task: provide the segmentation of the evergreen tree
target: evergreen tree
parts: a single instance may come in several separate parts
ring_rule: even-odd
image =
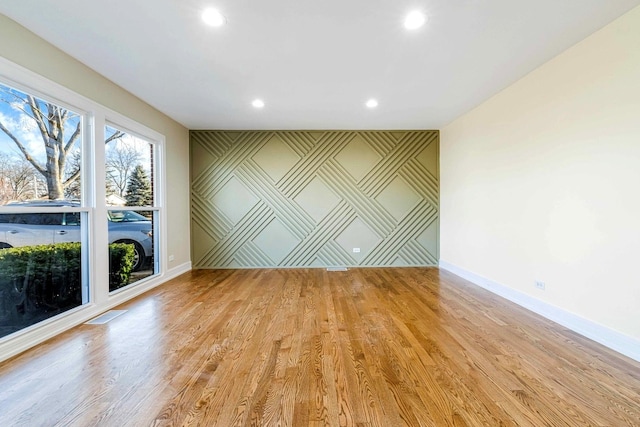
[[[152,206],[153,200],[153,196],[150,179],[141,165],[137,165],[130,176],[127,186],[126,195],[125,197],[127,206]]]

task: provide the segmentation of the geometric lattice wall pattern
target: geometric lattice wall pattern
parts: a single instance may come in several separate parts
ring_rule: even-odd
[[[191,156],[192,250],[194,266],[198,268],[377,266],[424,266],[437,264],[439,245],[439,131],[190,131]]]

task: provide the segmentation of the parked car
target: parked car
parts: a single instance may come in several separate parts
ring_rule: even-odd
[[[19,213],[0,213],[0,249],[6,248],[68,242],[77,242],[81,240],[80,230],[81,214],[77,212],[23,212]],[[149,264],[153,256],[152,222],[142,215],[134,211],[109,211],[108,222],[109,243],[125,243],[134,245],[134,263],[133,270],[137,271]],[[34,201],[32,202],[15,202],[4,205],[8,207],[80,207],[79,203],[67,201]]]

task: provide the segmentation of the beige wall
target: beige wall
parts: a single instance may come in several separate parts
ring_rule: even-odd
[[[475,274],[636,340],[640,340],[640,276],[637,268],[640,257],[640,7],[624,16],[565,52],[464,116],[445,127],[441,133],[441,261]],[[534,280],[546,281],[546,291],[534,288]]]
[[[170,268],[190,262],[189,221],[189,169],[188,130],[179,124],[92,70],[3,15],[0,15],[0,56],[5,58],[96,102],[136,121],[166,136],[166,166],[168,230],[167,241],[168,252],[176,257],[167,268]]]
[[[278,131],[191,131],[192,166],[193,255],[195,267],[210,268],[216,267],[335,266],[436,265],[438,256],[438,131]]]

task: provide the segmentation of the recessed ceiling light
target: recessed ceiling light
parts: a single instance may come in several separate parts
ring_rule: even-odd
[[[263,108],[265,105],[264,101],[260,99],[256,99],[252,101],[252,106],[256,108]]]
[[[374,108],[378,106],[378,101],[375,99],[370,99],[365,103],[366,107],[370,108]]]
[[[203,11],[202,16],[203,21],[208,25],[216,27],[224,25],[226,22],[226,18],[216,9],[212,8],[208,8]]]
[[[404,23],[405,28],[411,30],[416,29],[420,27],[425,23],[427,19],[426,15],[421,12],[416,10],[409,13],[406,17]]]

